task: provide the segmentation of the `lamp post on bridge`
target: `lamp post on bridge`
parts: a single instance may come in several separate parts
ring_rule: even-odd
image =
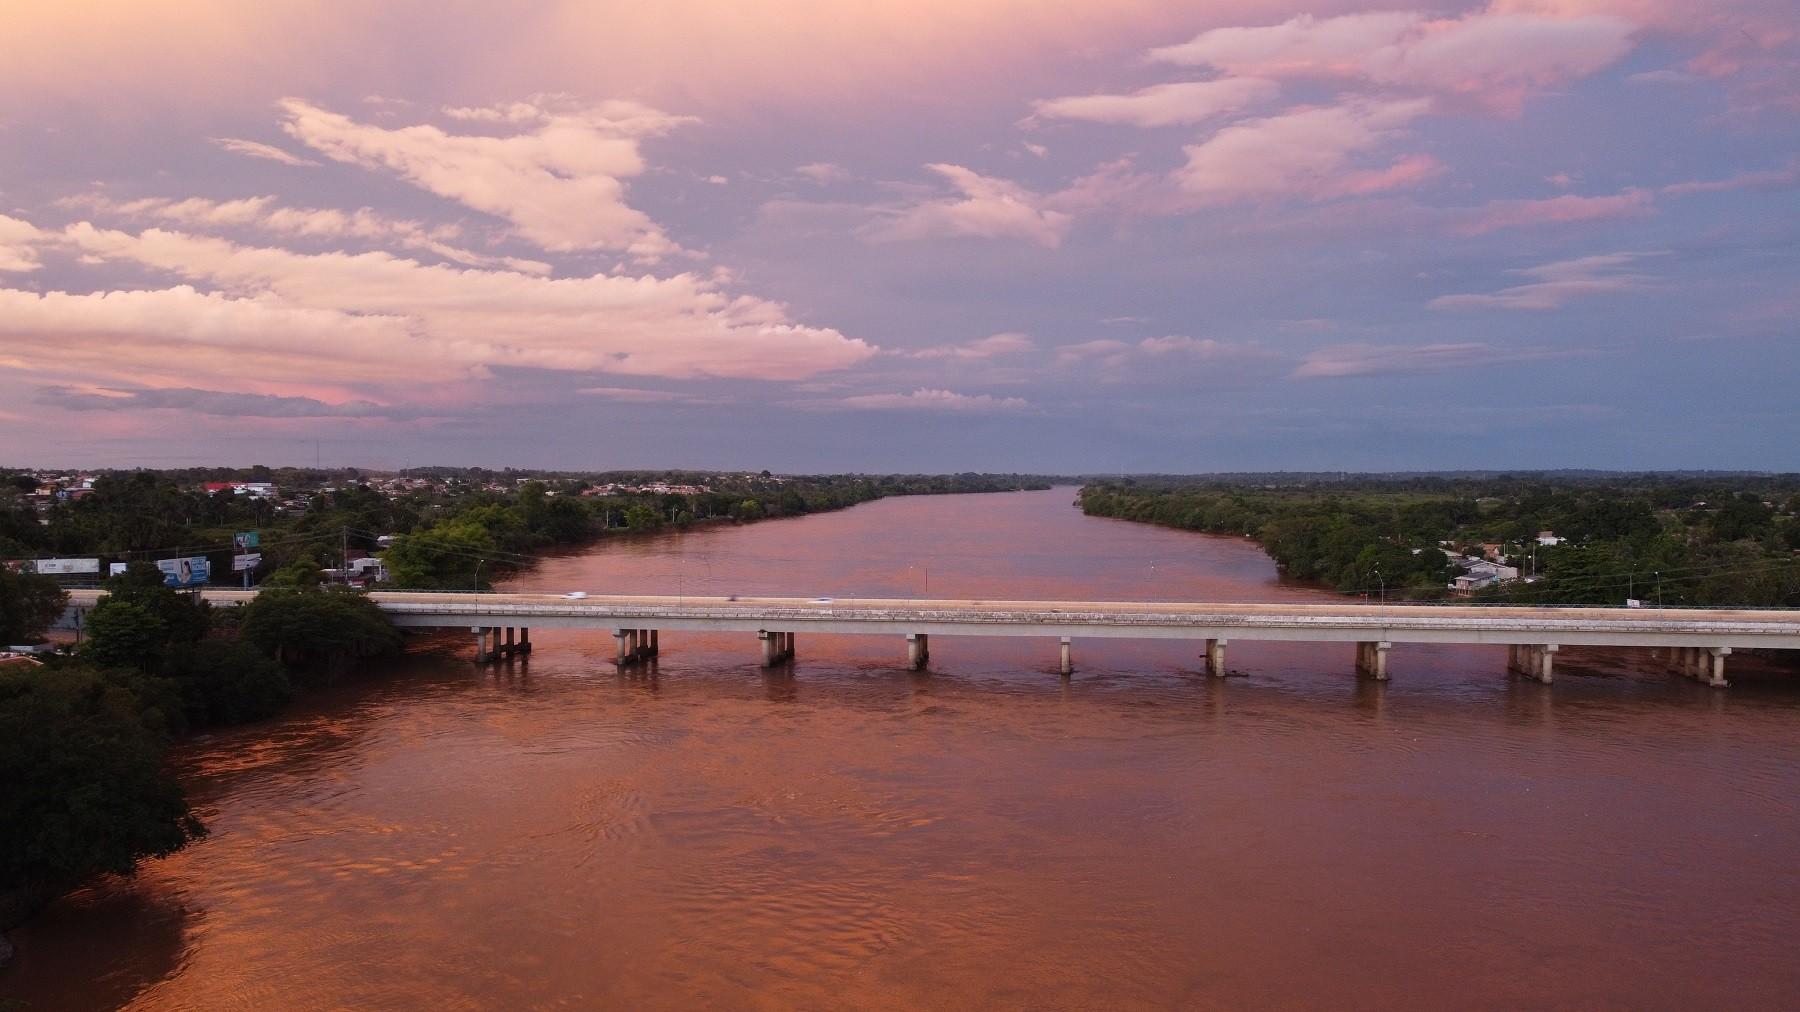
[[[478,559],[474,574],[474,584],[473,588],[475,592],[479,592],[479,578],[480,568],[486,559]]]

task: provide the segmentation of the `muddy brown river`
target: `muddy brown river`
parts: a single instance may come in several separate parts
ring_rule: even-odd
[[[933,637],[930,671],[907,672],[900,638],[800,636],[794,663],[764,672],[750,634],[664,635],[654,668],[620,674],[608,634],[537,630],[530,659],[478,669],[461,639],[422,648],[373,677],[308,697],[285,718],[188,743],[178,761],[211,836],[179,854],[71,895],[13,934],[19,957],[0,977],[0,994],[36,1009],[1258,1009],[1796,1009],[1800,991],[1800,676],[1762,660],[1734,657],[1731,690],[1704,689],[1627,652],[1564,652],[1553,688],[1506,675],[1504,647],[1396,646],[1386,686],[1354,678],[1351,646],[1232,642],[1230,680],[1207,679],[1190,643],[1077,640],[1073,679],[1058,677],[1056,640]],[[1283,584],[1255,544],[1083,516],[1057,491],[887,500],[833,514],[608,542],[546,561],[508,589],[634,593],[1128,600],[1306,601],[1326,593]]]

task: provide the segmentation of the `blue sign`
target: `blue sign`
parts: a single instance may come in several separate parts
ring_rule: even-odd
[[[159,569],[164,573],[166,585],[173,588],[188,588],[205,586],[210,580],[210,565],[208,559],[204,556],[167,560],[160,560],[156,563]]]
[[[260,532],[253,531],[251,532],[241,532],[234,535],[234,547],[240,551],[260,546]]]

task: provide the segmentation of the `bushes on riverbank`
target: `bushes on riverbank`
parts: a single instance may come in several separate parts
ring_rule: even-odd
[[[1079,494],[1084,513],[1195,530],[1253,536],[1290,578],[1327,582],[1343,590],[1422,598],[1441,597],[1450,576],[1445,553],[1501,556],[1529,578],[1478,591],[1477,599],[1526,603],[1621,603],[1629,598],[1673,605],[1800,606],[1800,476],[1691,477],[1670,475],[1443,477],[1432,476],[1300,478],[1271,475],[1234,478],[1148,479],[1089,484]]]
[[[356,592],[303,585],[268,591],[247,608],[219,610],[165,587],[155,566],[136,564],[107,583],[108,593],[90,613],[86,639],[75,657],[0,670],[0,893],[0,928],[6,928],[55,894],[98,872],[129,873],[140,858],[170,854],[205,833],[165,765],[166,749],[183,731],[242,723],[274,716],[294,698],[296,682],[305,684],[340,673],[365,658],[398,651],[400,635],[374,603]],[[20,614],[18,582],[0,583],[0,613]]]

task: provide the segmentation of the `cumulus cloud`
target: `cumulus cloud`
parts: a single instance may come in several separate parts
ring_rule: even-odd
[[[968,395],[944,389],[920,388],[908,393],[887,393],[856,395],[830,401],[808,402],[802,405],[819,409],[844,409],[864,411],[901,411],[970,414],[1010,413],[1028,410],[1032,406],[1026,399],[1015,397],[997,397],[987,394]]]
[[[198,380],[222,386],[250,383],[313,382],[318,384],[431,382],[455,379],[480,361],[416,336],[401,315],[359,314],[328,308],[289,305],[272,296],[234,297],[182,285],[167,289],[82,293],[0,290],[0,366],[59,375],[86,375],[140,383],[187,386]]]
[[[210,138],[211,142],[228,151],[245,156],[267,160],[294,167],[315,167],[321,163],[300,157],[280,148],[261,142],[235,138]]]
[[[1409,156],[1385,168],[1359,169],[1352,165],[1353,157],[1401,136],[1404,127],[1431,109],[1430,99],[1377,100],[1349,98],[1336,105],[1302,108],[1269,117],[1243,121],[1223,128],[1202,143],[1186,147],[1187,164],[1175,171],[1174,181],[1191,200],[1202,204],[1291,195],[1319,198],[1392,189],[1416,183],[1436,172],[1436,162],[1422,155]]]
[[[519,236],[555,253],[588,250],[621,252],[650,263],[681,250],[648,215],[626,204],[626,181],[647,171],[639,146],[642,138],[660,136],[692,120],[633,103],[611,102],[586,110],[544,101],[489,108],[451,110],[452,117],[516,129],[508,136],[453,134],[428,124],[392,129],[357,122],[299,99],[283,100],[287,134],[334,160],[373,169],[385,169],[430,192],[513,223]]]
[[[1536,360],[1571,355],[1571,351],[1537,348],[1500,348],[1481,342],[1404,345],[1344,344],[1317,349],[1307,354],[1291,375],[1297,378],[1317,378],[1438,372]]]
[[[1034,117],[1046,119],[1067,119],[1155,127],[1200,123],[1272,101],[1280,93],[1280,85],[1273,81],[1257,78],[1226,78],[1218,80],[1162,84],[1148,87],[1127,95],[1103,94],[1064,97],[1036,103]]]
[[[1636,24],[1624,18],[1606,14],[1568,15],[1486,10],[1455,18],[1435,18],[1419,12],[1386,11],[1321,18],[1304,13],[1278,25],[1214,29],[1185,43],[1152,50],[1154,60],[1189,66],[1206,66],[1237,77],[1338,79],[1464,96],[1498,111],[1516,112],[1526,96],[1534,91],[1589,75],[1615,62],[1631,50]]]
[[[962,344],[936,346],[909,353],[912,357],[926,359],[949,359],[972,360],[987,359],[1030,351],[1037,347],[1030,337],[1021,333],[1005,332]]]
[[[777,303],[730,291],[716,278],[683,274],[668,278],[607,276],[552,279],[520,272],[429,265],[383,252],[306,254],[157,229],[132,234],[83,222],[57,233],[56,242],[90,262],[133,264],[186,281],[171,288],[79,293],[0,289],[0,366],[50,377],[82,376],[156,387],[229,389],[283,395],[350,397],[399,402],[433,396],[430,385],[482,379],[501,367],[688,379],[711,377],[787,380],[847,367],[876,354],[876,348],[831,329],[796,324]]]
[[[41,265],[37,248],[45,239],[44,233],[28,222],[0,214],[0,272],[27,272],[37,270]]]
[[[353,238],[428,252],[450,261],[475,267],[497,267],[529,273],[550,274],[550,264],[525,258],[481,254],[452,244],[461,229],[449,225],[427,226],[417,221],[392,218],[366,207],[351,211],[280,206],[272,195],[221,201],[199,198],[176,200],[155,197],[118,202],[96,194],[58,200],[58,206],[76,207],[133,220],[160,221],[194,229],[252,228],[273,234],[299,238]]]
[[[850,172],[841,166],[830,162],[814,162],[801,165],[795,168],[795,173],[821,186],[829,185],[846,181],[852,178]]]
[[[1611,253],[1548,263],[1534,267],[1514,270],[1509,273],[1533,279],[1527,283],[1484,294],[1460,294],[1441,296],[1429,302],[1432,308],[1447,310],[1500,309],[1545,311],[1557,309],[1576,299],[1635,290],[1645,287],[1650,278],[1626,270],[1639,260],[1664,254],[1653,251]]]
[[[885,212],[885,219],[863,230],[866,237],[874,241],[893,241],[951,237],[1013,238],[1050,248],[1059,246],[1074,217],[1068,213],[1047,208],[1043,197],[1012,181],[985,176],[959,165],[933,164],[926,166],[946,180],[961,196],[930,198],[901,209]]]

